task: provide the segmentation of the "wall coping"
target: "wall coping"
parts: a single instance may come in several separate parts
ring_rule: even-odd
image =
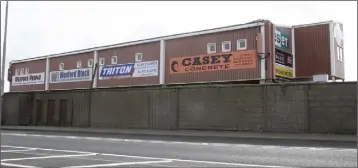
[[[292,86],[323,85],[338,85],[353,84],[357,84],[357,81],[350,81],[348,82],[327,82],[323,83],[305,82],[295,82],[285,83],[277,84],[279,83],[261,84],[222,84],[218,83],[214,84],[209,84],[205,83],[201,84],[195,84],[173,85],[156,85],[134,86],[128,86],[116,87],[104,88],[84,89],[75,89],[61,90],[39,91],[16,92],[8,92],[4,93],[4,95],[15,94],[26,94],[47,93],[49,94],[54,93],[58,93],[81,92],[88,92],[92,91],[93,92],[104,91],[119,90],[117,91],[128,90],[151,90],[182,89],[186,89],[209,88],[225,88],[248,87],[257,87],[278,86],[285,87]]]

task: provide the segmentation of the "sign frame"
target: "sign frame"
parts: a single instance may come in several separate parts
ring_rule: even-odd
[[[45,82],[45,72],[41,72],[37,73],[32,73],[24,75],[22,75],[12,76],[11,86],[16,86],[31,85],[35,85],[44,84]],[[31,82],[26,82],[20,81],[22,82],[17,82],[16,78],[23,78],[23,79],[27,77],[28,79],[32,77],[30,76],[35,76],[37,75],[41,75],[40,80]]]
[[[79,69],[74,69],[58,71],[51,71],[49,74],[49,84],[62,83],[78,82],[82,82],[91,81],[92,79],[92,68],[77,68]],[[69,73],[70,77],[71,75],[76,76],[76,77],[70,78],[62,78],[61,80],[61,73]],[[77,79],[78,74],[81,73],[78,71],[88,71],[83,73],[88,73],[88,75],[82,77],[78,77]],[[82,75],[84,74],[80,74]],[[55,78],[57,79],[54,79]]]

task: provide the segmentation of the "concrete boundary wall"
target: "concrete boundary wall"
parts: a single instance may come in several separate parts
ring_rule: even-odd
[[[343,83],[311,83],[279,84],[250,85],[192,86],[148,87],[138,88],[118,88],[87,90],[75,90],[44,92],[8,93],[4,94],[3,125],[41,125],[73,127],[127,128],[156,129],[174,130],[178,129],[211,130],[223,130],[263,132],[312,133],[332,133],[357,134],[357,91],[356,82],[345,82]]]

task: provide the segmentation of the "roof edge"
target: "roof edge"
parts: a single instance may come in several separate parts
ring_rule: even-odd
[[[275,27],[279,27],[288,28],[293,28],[293,26],[280,24],[274,24]]]
[[[307,27],[312,26],[321,25],[333,23],[338,23],[343,24],[337,21],[331,20],[328,21],[318,22],[307,24],[295,25],[291,27],[296,28]]]

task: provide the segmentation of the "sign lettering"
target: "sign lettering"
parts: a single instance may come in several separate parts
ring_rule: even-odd
[[[101,66],[99,72],[99,80],[102,80],[116,78],[137,77],[141,77],[158,76],[158,60],[154,60],[156,61],[150,61],[134,63],[111,65]]]
[[[278,29],[276,27],[274,36],[275,40],[275,44],[279,49],[288,50],[289,48],[289,42],[288,35],[282,32]]]
[[[293,67],[292,56],[292,55],[285,52],[283,52],[277,49],[275,49],[275,54],[276,52],[275,58],[275,62],[282,65],[289,67],[293,68],[291,67]]]
[[[90,81],[92,78],[92,68],[83,68],[81,69],[75,69],[59,71],[54,71],[50,72],[50,83],[56,83],[73,82]]]
[[[293,72],[293,68],[287,67],[284,66],[276,63],[275,69],[275,73],[276,77],[278,77],[286,79],[293,79],[294,77]]]
[[[107,77],[124,76],[131,76],[131,75],[133,72],[134,68],[134,64],[132,62],[131,64],[115,65],[106,66],[102,67],[101,71],[100,72],[100,77]]]
[[[241,69],[256,68],[257,60],[257,55],[255,50],[249,50],[245,51],[239,51],[227,53],[222,53],[206,55],[193,56],[189,57],[171,58],[170,61],[170,74],[178,74],[183,73],[200,72],[215,71],[222,70]]]

